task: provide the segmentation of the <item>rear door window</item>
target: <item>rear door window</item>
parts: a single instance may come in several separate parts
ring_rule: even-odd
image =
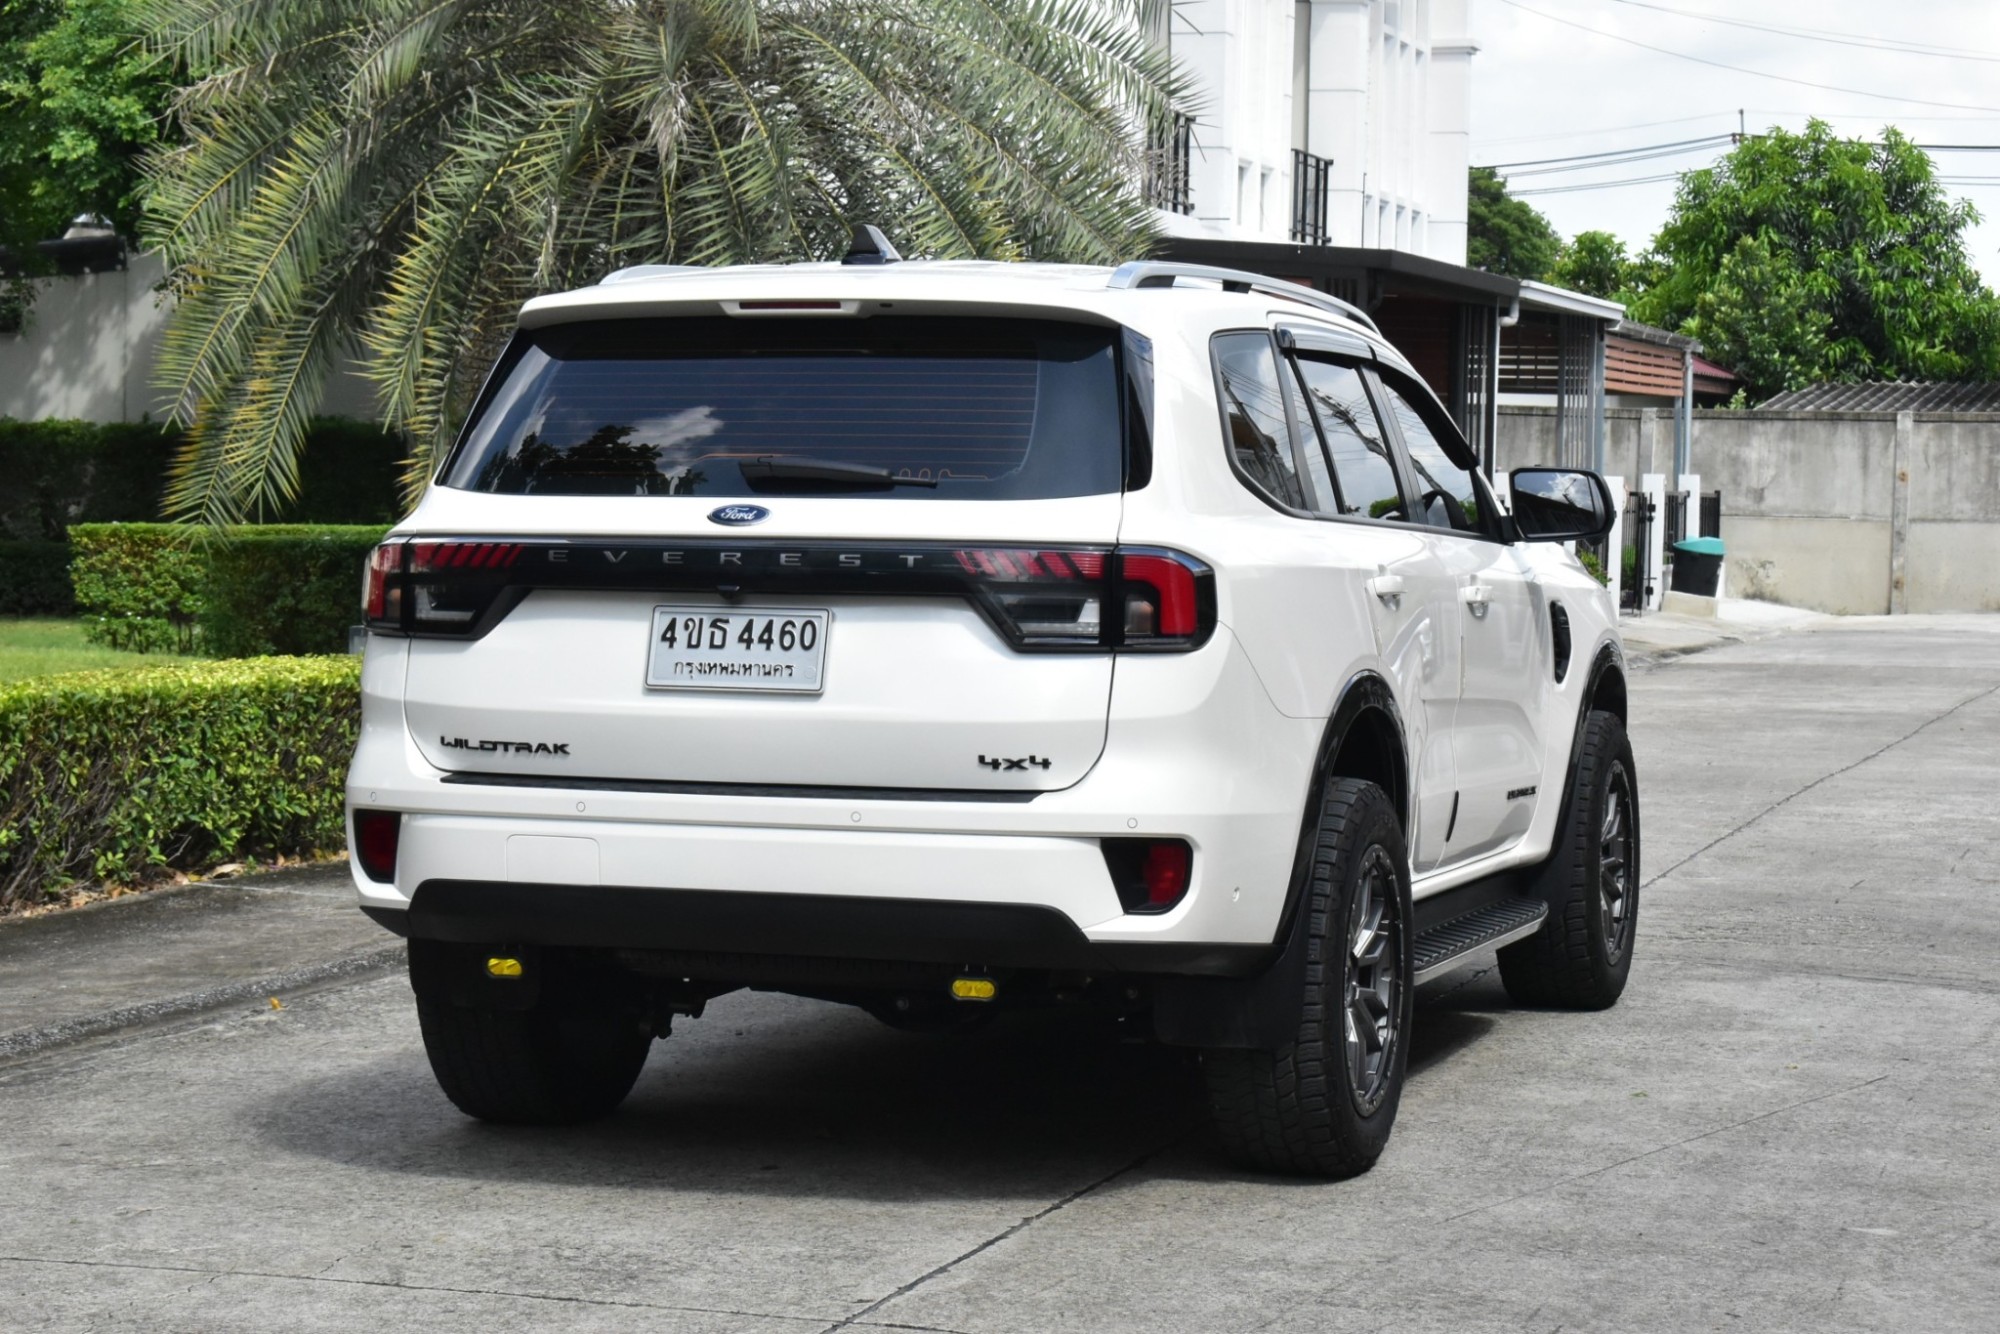
[[[1380,519],[1400,519],[1407,513],[1397,480],[1392,451],[1373,410],[1361,372],[1353,366],[1302,356],[1295,361],[1311,413],[1329,456],[1337,493],[1328,512]]]
[[[1123,452],[1115,329],[1050,321],[879,316],[867,318],[708,317],[587,322],[525,331],[503,362],[500,377],[440,478],[448,487],[507,494],[737,497],[822,491],[900,499],[1034,499],[1115,493],[1122,488]]]

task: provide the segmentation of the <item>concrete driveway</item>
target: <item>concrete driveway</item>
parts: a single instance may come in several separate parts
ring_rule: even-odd
[[[1024,1020],[956,1041],[903,1036],[839,1007],[739,994],[659,1047],[628,1106],[606,1123],[558,1133],[493,1129],[462,1120],[433,1088],[403,980],[384,976],[43,1053],[0,1069],[0,1327],[35,1328],[816,1331],[1499,1330],[1992,1330],[2000,1313],[2000,617],[1872,620],[1718,649],[1644,670],[1632,690],[1647,839],[1639,953],[1625,1002],[1605,1015],[1515,1011],[1482,965],[1430,986],[1420,1004],[1414,1073],[1390,1151],[1370,1176],[1338,1186],[1255,1179],[1220,1166],[1201,1128],[1198,1082],[1187,1055]]]

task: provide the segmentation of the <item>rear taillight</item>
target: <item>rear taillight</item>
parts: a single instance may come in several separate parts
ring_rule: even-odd
[[[1101,551],[980,548],[953,552],[960,570],[979,593],[985,608],[1018,645],[1030,647],[1100,647],[1104,636],[1103,612],[1108,594],[1106,577],[1107,555]]]
[[[401,583],[392,577],[399,572],[404,544],[397,542],[379,545],[371,552],[364,571],[363,604],[364,617],[369,624],[400,627]]]
[[[1190,845],[1182,839],[1106,839],[1101,842],[1108,870],[1125,913],[1154,914],[1169,911],[1184,898],[1191,880],[1192,852]]]
[[[1018,648],[1105,647],[1165,651],[1192,649],[1205,642],[1215,627],[1214,577],[1207,566],[1181,553],[1157,549],[1078,550],[1074,549],[978,548],[955,551],[955,559],[978,593],[982,605]]]
[[[353,856],[367,877],[377,883],[394,883],[399,842],[401,815],[396,812],[376,810],[354,810],[353,815],[354,837]]]
[[[959,547],[877,542],[789,542],[701,539],[500,541],[397,538],[372,552],[364,575],[363,606],[369,629],[390,634],[474,638],[484,633],[532,589],[613,590],[652,594],[819,596],[950,596],[970,600],[1016,651],[1175,652],[1202,647],[1217,625],[1215,578],[1209,567],[1184,553],[1156,548],[983,546]]]
[[[364,588],[364,609],[370,629],[434,635],[470,635],[511,585],[509,571],[521,555],[523,544],[509,542],[396,540],[377,547],[369,559]]]
[[[1213,578],[1205,565],[1172,551],[1121,549],[1119,553],[1122,641],[1127,648],[1181,649],[1199,646],[1213,630],[1215,618]]]

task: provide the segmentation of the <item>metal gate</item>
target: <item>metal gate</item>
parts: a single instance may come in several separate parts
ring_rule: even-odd
[[[1657,518],[1653,499],[1643,491],[1628,492],[1624,530],[1635,556],[1631,578],[1623,583],[1621,597],[1621,611],[1642,612],[1650,606],[1653,597],[1656,575],[1651,563],[1652,529]],[[1613,553],[1614,558],[1622,559],[1622,553]]]

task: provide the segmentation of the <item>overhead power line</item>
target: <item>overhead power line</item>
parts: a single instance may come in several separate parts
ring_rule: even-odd
[[[1638,0],[1611,0],[1616,3],[1690,19],[1808,40],[1901,54],[1995,63],[2000,63],[2000,53],[1978,51],[1869,35],[1810,30],[1768,24]]]
[[[1503,4],[1555,23],[1660,54],[1727,71],[1835,93],[1958,110],[1997,112],[1999,108],[1910,97],[1820,83],[1735,65],[1659,46],[1576,22],[1521,3],[1517,0],[1500,0]]]
[[[1583,163],[1617,158],[1663,150],[1679,151],[1729,142],[1734,136],[1730,134],[1720,134],[1694,139],[1549,158],[1490,164],[1494,170],[1551,166],[1558,164]]]
[[[1616,188],[1678,180],[1686,173],[1673,172],[1649,176],[1609,181],[1534,188],[1509,192],[1515,198]]]
[[[1631,130],[1654,128],[1736,115],[1737,109],[1729,108],[1699,114],[1652,121],[1537,134],[1516,135],[1480,141],[1482,149],[1517,143],[1543,142],[1616,133]]]
[[[1653,158],[1667,158],[1723,146],[1737,137],[1732,134],[1711,134],[1706,138],[1689,138],[1673,144],[1647,144],[1641,148],[1613,148],[1604,152],[1585,152],[1570,158],[1537,158],[1531,162],[1493,162],[1492,169],[1513,176],[1547,176],[1553,172],[1586,172],[1595,166],[1623,166],[1628,162],[1647,162]]]

